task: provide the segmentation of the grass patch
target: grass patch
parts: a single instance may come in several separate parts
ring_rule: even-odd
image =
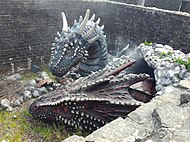
[[[59,142],[74,134],[80,135],[82,136],[86,136],[90,133],[84,132],[83,132],[79,129],[77,129],[73,131],[66,131],[64,125],[59,125],[43,123],[42,121],[33,119],[33,118],[26,107],[18,111],[12,112],[0,111],[0,142],[3,140],[11,142],[24,142],[31,141],[53,142]]]
[[[37,79],[39,74],[41,71],[45,71],[49,76],[51,79],[56,80],[56,77],[52,75],[51,70],[50,72],[49,68],[44,66],[45,67],[42,67],[40,72],[38,73],[33,73],[32,71],[28,71],[24,72],[21,76],[22,77],[21,80],[26,80],[24,81],[31,80],[36,80]]]

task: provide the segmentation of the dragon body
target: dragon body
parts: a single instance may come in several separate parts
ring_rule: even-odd
[[[94,22],[94,14],[89,21],[89,9],[87,11],[83,21],[81,16],[79,22],[75,22],[73,27],[70,30],[67,25],[65,14],[62,12],[63,20],[63,29],[61,34],[58,33],[58,37],[53,45],[52,54],[49,65],[53,74],[57,76],[62,76],[68,72],[74,66],[78,65],[78,72],[85,76],[78,79],[73,82],[59,88],[54,91],[49,93],[49,95],[45,95],[40,97],[31,104],[29,108],[30,113],[36,118],[39,118],[46,122],[51,122],[62,123],[67,126],[79,127],[88,131],[93,131],[113,120],[119,117],[125,118],[128,114],[143,104],[150,101],[153,97],[155,91],[153,83],[148,74],[126,74],[122,71],[135,63],[135,61],[124,58],[122,60],[118,60],[113,66],[106,66],[107,62],[107,47],[102,30],[98,25],[100,21]]]

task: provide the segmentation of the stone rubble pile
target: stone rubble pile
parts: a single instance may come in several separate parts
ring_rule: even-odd
[[[48,74],[44,71],[43,71],[39,73],[39,77],[35,80],[31,80],[27,81],[27,84],[23,91],[16,93],[18,94],[14,94],[14,99],[10,100],[5,97],[4,99],[0,100],[0,107],[4,109],[5,110],[9,111],[13,111],[13,108],[16,107],[22,106],[25,101],[35,98],[39,97],[41,95],[46,94],[51,91],[52,91],[61,86],[61,84],[56,82],[53,82],[50,84],[43,83],[45,84],[41,86],[38,85],[38,82],[42,81],[46,79],[47,79],[51,80]],[[20,74],[17,73],[7,77],[8,80],[15,80],[20,81],[21,77]]]
[[[190,56],[190,54],[185,54],[179,50],[175,50],[171,47],[168,45],[157,44],[153,45],[146,45],[143,43],[139,45],[138,48],[144,59],[150,67],[154,69],[154,74],[156,82],[156,90],[158,91],[165,87],[166,86],[173,84],[179,83],[180,81],[185,79],[190,78],[190,74],[183,63],[185,62],[187,63]],[[190,66],[190,61],[189,64]]]

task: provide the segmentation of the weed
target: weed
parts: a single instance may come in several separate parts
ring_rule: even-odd
[[[145,40],[144,45],[148,46],[152,46],[152,42],[148,42],[146,41]]]

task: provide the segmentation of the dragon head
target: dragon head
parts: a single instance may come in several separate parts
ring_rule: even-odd
[[[78,23],[75,19],[74,24],[70,29],[68,26],[66,17],[64,13],[62,11],[63,25],[62,31],[61,33],[57,32],[57,37],[55,37],[55,41],[52,45],[51,52],[51,56],[49,64],[49,67],[53,75],[60,77],[67,73],[70,69],[78,64],[81,60],[85,60],[89,55],[88,51],[90,47],[90,45],[94,43],[99,38],[98,31],[104,27],[99,27],[98,25],[100,22],[100,17],[95,23],[94,20],[95,16],[94,14],[90,20],[89,19],[90,11],[89,8],[86,12],[84,19],[80,15],[79,21]]]

